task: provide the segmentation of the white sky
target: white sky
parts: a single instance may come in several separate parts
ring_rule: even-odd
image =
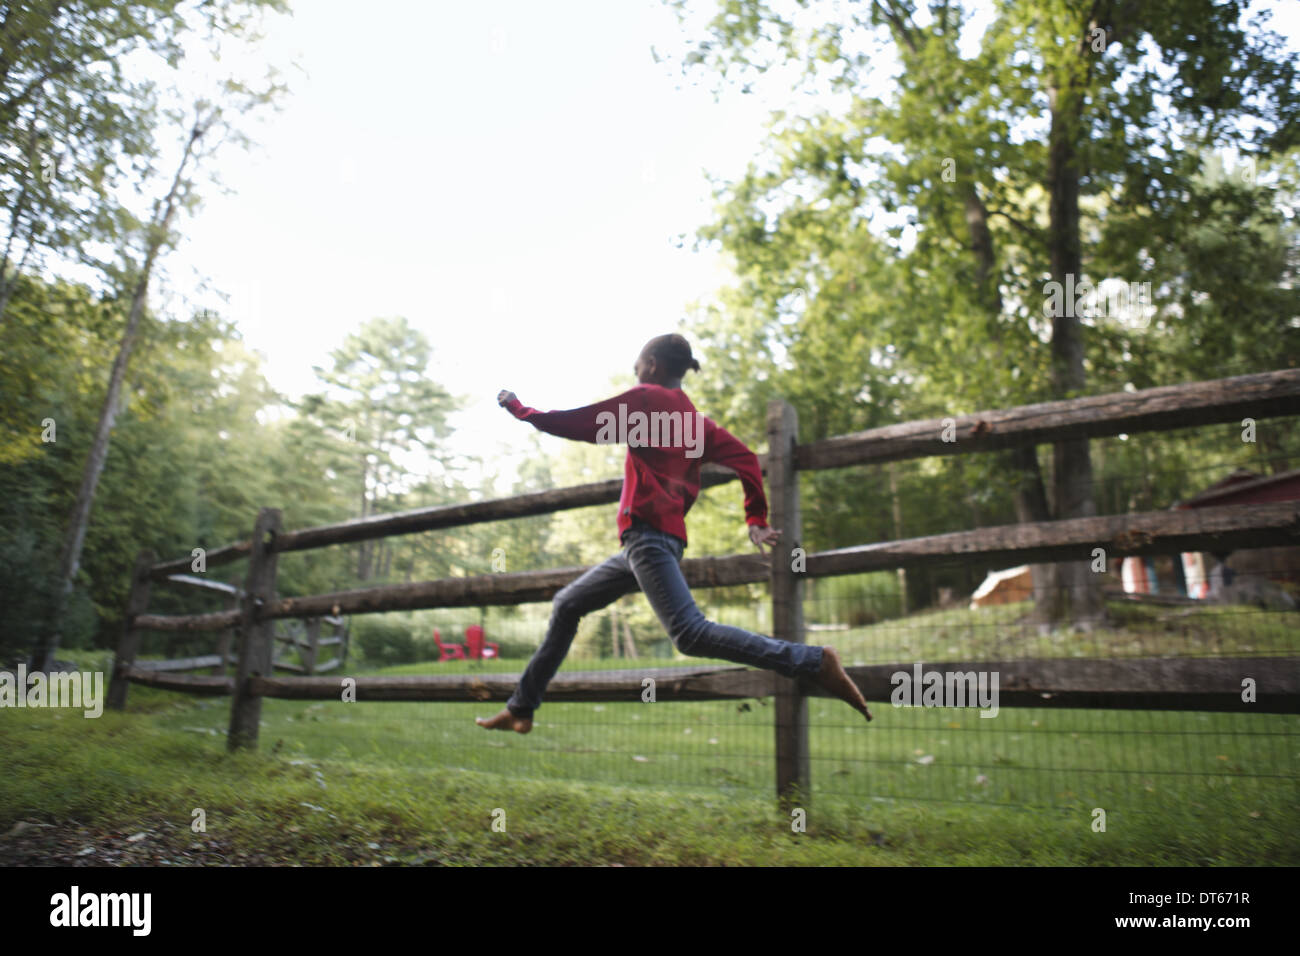
[[[307,72],[286,71],[291,92],[282,111],[248,130],[261,145],[248,154],[231,149],[219,155],[220,177],[234,195],[205,190],[204,208],[182,226],[186,242],[166,260],[171,285],[183,289],[196,273],[234,296],[228,309],[249,345],[263,354],[271,384],[294,397],[316,387],[312,369],[368,317],[404,315],[436,345],[431,377],[471,401],[452,420],[456,452],[497,457],[504,447],[522,452],[528,429],[495,404],[497,390],[508,388],[539,409],[569,408],[609,396],[609,375],[629,372],[644,340],[675,328],[689,301],[718,289],[729,278],[717,255],[691,253],[690,236],[711,217],[712,202],[704,169],[735,178],[756,151],[771,104],[735,92],[715,105],[710,88],[693,87],[649,52],[680,42],[674,14],[657,0],[566,0],[562,4],[373,2],[361,17],[354,2],[299,0],[293,18],[269,25],[262,56],[283,66],[294,60]]]
[[[205,187],[203,209],[179,225],[186,238],[164,261],[168,287],[232,316],[248,344],[263,355],[271,385],[295,398],[317,387],[312,369],[369,317],[403,315],[435,344],[430,376],[469,402],[452,420],[454,453],[488,458],[488,472],[514,472],[507,458],[525,450],[529,429],[494,403],[502,387],[539,409],[578,407],[610,395],[609,376],[628,372],[644,340],[676,328],[690,300],[706,298],[732,278],[717,254],[689,251],[695,229],[713,218],[707,171],[734,181],[757,152],[770,111],[791,102],[790,84],[768,82],[755,96],[730,89],[715,103],[709,76],[683,80],[675,65],[655,64],[649,47],[681,53],[686,47],[672,11],[657,0],[567,0],[552,4],[511,0],[470,3],[418,0],[296,0],[293,17],[267,20],[267,37],[246,65],[254,75],[268,62],[283,68],[290,88],[283,110],[245,128],[260,145],[248,153],[229,148],[219,156],[219,175],[232,194]],[[1276,5],[1272,28],[1296,38],[1294,1]],[[195,289],[200,277],[234,296],[229,306]],[[977,44],[986,16],[963,39]],[[562,440],[543,435],[543,448],[559,449]],[[872,76],[885,80],[894,65],[884,63]],[[717,2],[706,0],[697,9],[711,16]]]

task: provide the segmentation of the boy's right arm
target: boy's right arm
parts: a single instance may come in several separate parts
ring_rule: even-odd
[[[755,453],[725,429],[706,418],[706,445],[703,460],[718,463],[736,472],[741,481],[744,492],[744,507],[747,525],[766,528],[768,511],[760,462]]]

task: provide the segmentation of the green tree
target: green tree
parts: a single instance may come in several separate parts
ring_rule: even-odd
[[[426,376],[433,349],[426,337],[402,318],[375,318],[366,323],[331,353],[331,367],[315,369],[326,390],[306,396],[299,405],[303,428],[315,432],[314,438],[303,436],[328,455],[332,449],[336,474],[345,475],[352,486],[356,518],[393,510],[399,495],[414,485],[409,471],[411,456],[422,455],[450,476],[454,471],[453,457],[440,442],[451,434],[445,416],[458,407],[456,398]],[[391,545],[366,540],[359,544],[355,576],[362,581],[387,572],[387,562],[391,560]]]
[[[188,555],[195,546],[210,548],[247,537],[258,506],[286,499],[301,484],[305,464],[278,437],[278,422],[259,423],[258,414],[279,402],[230,324],[207,312],[169,322],[146,309],[140,319],[139,347],[123,381],[111,452],[106,458],[74,588],[65,598],[63,644],[110,646],[117,641],[135,552],[147,546],[166,558]],[[24,277],[13,295],[9,323],[0,335],[0,452],[0,595],[13,615],[0,640],[0,653],[31,648],[49,619],[66,521],[83,475],[86,449],[97,426],[109,373],[101,357],[116,347],[130,302],[96,293],[86,286]],[[343,503],[326,484],[293,499],[298,509],[337,507],[327,521],[343,516]],[[165,611],[193,611],[193,594],[158,586],[152,606]],[[286,562],[283,578],[291,589],[308,570],[305,561]],[[339,556],[318,552],[322,562]]]
[[[1064,286],[1116,277],[1159,285],[1174,270],[1193,299],[1205,293],[1204,276],[1172,261],[1152,264],[1148,230],[1179,220],[1175,211],[1194,193],[1206,150],[1234,148],[1262,159],[1283,154],[1297,139],[1296,60],[1262,24],[1244,24],[1244,3],[1178,0],[1151,3],[1001,0],[973,55],[962,54],[961,31],[971,12],[957,3],[874,2],[827,5],[724,0],[684,61],[684,68],[701,67],[746,82],[774,67],[799,68],[802,86],[835,97],[836,106],[803,116],[774,115],[768,148],[739,181],[719,189],[719,218],[699,234],[735,256],[739,285],[718,311],[697,325],[709,357],[731,383],[755,381],[741,397],[751,415],[759,414],[757,395],[778,388],[796,398],[803,440],[820,437],[823,422],[867,417],[869,407],[919,418],[1083,394],[1106,338],[1073,309],[1044,310],[1048,281]],[[1093,465],[1086,440],[1057,443],[1048,484],[1033,450],[998,457],[1015,487],[1016,513],[1022,522],[1095,514]],[[1060,565],[1058,582],[1039,568],[1038,612],[1045,622],[1070,617],[1087,627],[1103,618],[1098,579],[1077,562]],[[883,95],[871,80],[883,55],[900,67]],[[1252,273],[1252,291],[1277,285],[1277,270]],[[744,374],[746,361],[775,372],[765,377]],[[665,0],[686,15],[684,0]],[[755,357],[736,358],[737,344]],[[1122,222],[1128,241],[1115,242]]]
[[[100,267],[91,252],[97,242],[113,245],[123,236],[124,187],[135,184],[155,164],[160,152],[155,133],[163,118],[156,83],[127,69],[133,54],[147,52],[172,68],[189,67],[183,42],[194,35],[256,38],[259,15],[266,11],[288,12],[286,0],[29,0],[25,2],[0,2],[0,228],[0,323],[4,322],[17,277],[27,268],[53,268],[62,261],[84,261]]]
[[[233,133],[232,118],[244,116],[249,110],[271,101],[279,90],[275,85],[264,91],[253,91],[236,82],[227,82],[224,91],[229,98],[216,102],[198,101],[184,140],[184,146],[166,195],[155,202],[149,222],[135,225],[123,238],[119,263],[104,266],[121,288],[130,290],[131,304],[109,378],[106,394],[94,435],[88,447],[82,479],[68,521],[59,560],[59,583],[46,634],[33,653],[31,667],[48,672],[54,666],[54,655],[60,640],[61,596],[71,592],[79,568],[86,534],[99,482],[108,455],[110,438],[118,412],[120,396],[144,311],[150,282],[159,257],[178,240],[172,226],[177,210],[198,204],[193,170]],[[132,238],[141,246],[133,255]]]

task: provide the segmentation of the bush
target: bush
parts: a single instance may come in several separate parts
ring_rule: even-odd
[[[0,537],[0,605],[4,610],[5,625],[0,629],[0,660],[17,660],[27,656],[48,627],[57,589],[58,567],[52,549],[41,546],[31,530],[19,529]],[[60,649],[91,647],[98,622],[93,602],[83,586],[77,584],[64,600],[60,631]]]
[[[353,645],[359,652],[365,663],[382,666],[417,662],[428,655],[422,653],[408,625],[399,621],[363,620],[354,622],[352,639]]]

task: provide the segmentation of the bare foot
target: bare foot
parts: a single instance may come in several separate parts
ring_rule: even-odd
[[[476,723],[481,727],[492,730],[514,731],[524,735],[532,729],[532,719],[517,717],[506,708],[490,719],[476,718]]]
[[[842,666],[838,652],[832,647],[824,645],[821,669],[817,678],[819,684],[834,696],[848,703],[865,716],[868,721],[872,720],[872,715],[867,703],[857,686],[848,675]]]

